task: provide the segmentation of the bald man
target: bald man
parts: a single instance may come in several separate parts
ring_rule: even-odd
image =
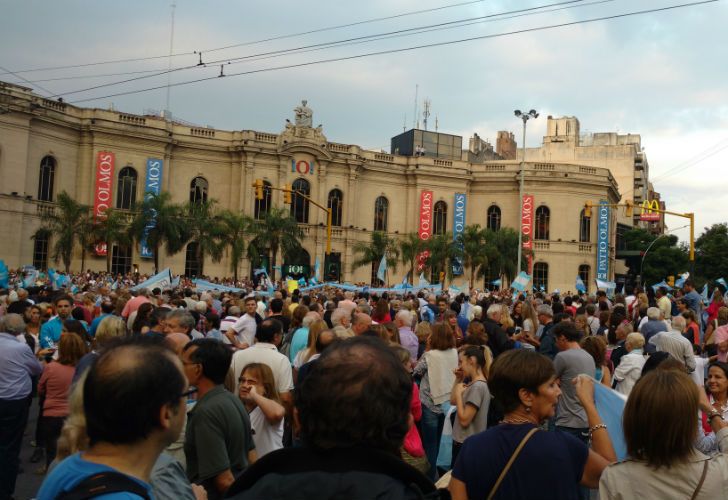
[[[165,335],[165,341],[170,348],[179,356],[181,357],[182,352],[186,344],[190,342],[190,340],[188,336],[182,333],[176,332]]]
[[[357,337],[362,334],[369,329],[372,323],[371,317],[364,313],[358,312],[354,314],[352,322],[351,329]]]

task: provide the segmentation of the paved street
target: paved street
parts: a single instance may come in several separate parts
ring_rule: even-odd
[[[16,500],[25,500],[34,498],[42,482],[44,476],[34,473],[43,463],[34,464],[29,462],[34,449],[30,444],[34,437],[35,428],[38,412],[38,402],[36,397],[33,402],[25,435],[23,439],[23,445],[20,456],[22,473],[18,475],[15,493]]]

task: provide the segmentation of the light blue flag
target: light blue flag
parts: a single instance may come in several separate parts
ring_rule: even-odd
[[[682,288],[686,280],[689,278],[690,274],[691,273],[688,272],[681,274],[679,278],[675,281],[675,288]]]
[[[144,288],[151,290],[155,288],[163,289],[167,288],[171,285],[172,279],[171,272],[169,268],[167,268],[143,282],[135,286],[130,290],[140,290]]]
[[[575,289],[579,292],[584,294],[587,290],[585,284],[579,275],[576,278]]]
[[[9,271],[7,266],[4,261],[5,260],[0,260],[0,288],[9,288]]]
[[[525,271],[521,271],[514,281],[511,283],[511,287],[521,292],[523,292],[526,288],[531,279],[531,277]]]
[[[662,287],[666,288],[668,290],[672,290],[672,286],[671,288],[664,280],[662,282],[655,284],[651,286],[654,292],[658,291],[656,290]]]
[[[709,298],[708,291],[708,287],[707,283],[705,283],[701,293],[702,300],[703,302],[706,306],[708,305],[710,300]]]
[[[418,286],[421,287],[425,287],[429,285],[431,285],[430,284],[425,277],[424,272],[424,271],[419,275],[418,282]]]
[[[616,289],[616,284],[615,282],[605,281],[607,280],[596,279],[595,282],[598,289],[612,290]]]
[[[727,284],[725,279],[724,278],[720,278],[716,280],[716,284],[717,283],[727,288],[728,288],[728,284]]]
[[[598,381],[594,380],[594,395],[596,408],[603,423],[607,424],[607,429],[616,455],[618,460],[624,460],[627,456],[627,449],[622,426],[622,417],[627,398],[623,395],[607,387]]]
[[[450,285],[449,287],[449,291],[455,294],[460,294],[461,292],[461,288],[458,287],[453,285]]]
[[[24,278],[23,283],[24,288],[28,288],[34,286],[36,280],[38,279],[39,271],[35,269],[28,269],[25,274]]]
[[[320,261],[318,256],[317,255],[315,262],[314,279],[315,277],[316,282],[320,282],[322,278],[321,279],[321,274]]]
[[[377,278],[381,281],[385,282],[385,275],[387,268],[386,255],[383,255],[383,256],[379,264],[378,270],[377,273]]]
[[[498,286],[496,287],[501,287],[502,285],[502,279],[498,278],[500,279],[498,279],[491,281],[491,285]]]

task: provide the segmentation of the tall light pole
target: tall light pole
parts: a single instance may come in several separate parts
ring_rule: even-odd
[[[520,219],[522,217],[523,209],[524,184],[525,172],[526,137],[526,131],[527,121],[531,118],[536,118],[540,115],[536,110],[532,109],[526,113],[524,113],[519,110],[514,111],[515,116],[522,119],[523,125],[522,159],[520,165],[519,201],[520,210],[519,211],[518,242],[517,259],[517,268],[520,272],[522,268],[521,260],[522,261],[523,228]]]

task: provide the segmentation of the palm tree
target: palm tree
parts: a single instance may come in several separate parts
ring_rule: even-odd
[[[386,254],[386,268],[396,270],[399,254],[396,241],[385,233],[380,231],[374,231],[371,235],[371,239],[369,243],[357,242],[352,247],[353,252],[357,255],[351,265],[352,272],[357,268],[361,267],[378,265]]]
[[[171,255],[181,250],[185,241],[185,221],[182,216],[182,209],[179,205],[172,203],[170,193],[164,192],[158,194],[148,193],[142,202],[135,206],[136,213],[129,228],[130,234],[138,243],[145,239],[148,246],[152,249],[153,255],[155,272],[159,271],[159,250],[164,245],[167,255]]]
[[[488,270],[491,275],[504,276],[507,281],[513,281],[518,273],[517,257],[518,241],[518,233],[512,228],[502,228],[497,231],[487,229],[485,233],[486,249],[486,253],[488,261]],[[526,262],[530,251],[524,249],[521,266]],[[484,276],[486,271],[485,266],[481,269],[480,275]]]
[[[219,262],[223,257],[224,246],[221,242],[222,230],[219,217],[214,213],[215,199],[197,202],[190,202],[184,207],[185,223],[182,240],[186,243],[195,243],[196,254],[195,259],[199,263],[200,275],[204,275],[204,259],[206,255],[210,256],[214,262]]]
[[[66,274],[70,273],[70,268],[74,247],[79,236],[85,228],[89,215],[90,207],[74,200],[66,191],[62,191],[58,196],[55,208],[42,214],[41,227],[33,236],[38,237],[44,234],[53,236],[55,241],[53,246],[52,257],[56,262],[62,260]],[[85,263],[85,252],[82,257],[82,267]]]
[[[403,239],[399,240],[399,251],[401,260],[404,265],[408,265],[410,269],[409,273],[410,273],[412,284],[414,284],[414,273],[415,273],[417,257],[425,250],[425,241],[421,239],[418,233],[414,232],[405,235]]]
[[[93,233],[94,223],[92,214],[90,210],[86,210],[80,218],[78,219],[77,230],[78,237],[81,248],[81,271],[83,272],[85,268],[86,253],[92,246],[95,240]]]
[[[486,232],[478,224],[466,226],[458,236],[456,240],[462,251],[463,266],[469,270],[470,281],[471,287],[474,283],[476,274],[480,268],[488,263],[488,258],[486,248]]]
[[[112,209],[105,210],[105,218],[96,222],[93,226],[92,233],[95,240],[105,242],[107,250],[106,255],[106,267],[107,273],[111,273],[112,251],[114,245],[126,246],[131,244],[131,239],[128,233],[128,216],[126,213]]]
[[[251,227],[251,232],[254,236],[248,246],[248,254],[255,265],[259,260],[259,256],[264,252],[268,257],[271,268],[270,273],[271,280],[275,281],[276,261],[279,250],[285,255],[299,251],[302,247],[301,242],[304,233],[296,221],[290,214],[289,208],[271,207],[263,216],[263,218],[254,222]]]
[[[224,248],[230,248],[230,265],[235,283],[238,279],[238,267],[245,254],[245,237],[248,233],[251,223],[250,218],[242,214],[227,210],[219,213],[219,219],[221,232],[220,237],[220,242]]]
[[[444,271],[444,277],[442,285],[445,289],[445,284],[448,278],[452,279],[452,263],[453,259],[462,257],[462,251],[453,239],[453,232],[444,232],[446,233],[431,236],[426,243],[426,248],[429,253],[426,264],[430,269]]]

